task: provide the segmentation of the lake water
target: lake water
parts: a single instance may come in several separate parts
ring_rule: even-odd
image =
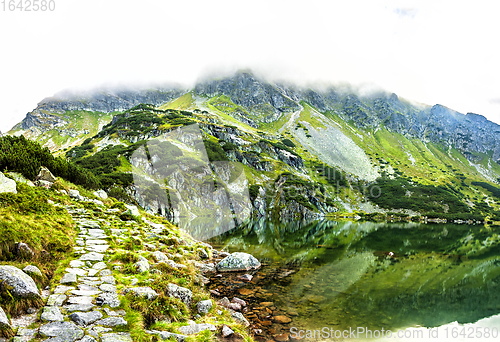
[[[243,251],[256,256],[263,264],[250,283],[238,282],[235,275],[213,280],[211,286],[228,295],[233,294],[250,302],[248,315],[256,327],[264,330],[260,339],[285,340],[290,337],[307,336],[309,340],[343,340],[339,334],[346,330],[356,330],[359,335],[348,334],[344,340],[373,340],[367,330],[387,341],[443,341],[448,337],[450,341],[492,341],[500,339],[500,271],[500,226],[440,224],[344,222],[326,220],[310,222],[272,222],[261,218],[209,240],[211,244],[230,252]],[[292,320],[288,323],[276,321],[276,315]],[[382,330],[391,330],[393,337],[388,339]],[[483,333],[476,332],[487,327],[490,335]],[[251,290],[239,296],[243,288]]]

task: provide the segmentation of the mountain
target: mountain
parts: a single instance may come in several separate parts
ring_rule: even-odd
[[[213,171],[217,169],[216,162],[232,162],[243,168],[248,181],[253,213],[304,216],[339,212],[371,213],[379,211],[396,210],[402,215],[421,213],[496,215],[499,190],[496,186],[500,177],[500,127],[480,115],[469,113],[465,115],[439,105],[430,106],[412,103],[393,94],[381,91],[363,95],[347,87],[306,87],[283,82],[273,82],[257,77],[250,72],[239,72],[231,76],[202,80],[190,89],[174,86],[144,90],[101,90],[84,94],[64,93],[45,99],[8,134],[15,135],[22,134],[47,146],[55,153],[62,154],[99,175],[105,188],[110,191],[119,185],[142,206],[171,218],[178,214],[166,199],[138,193],[133,177],[137,166],[151,163],[147,151],[139,158],[136,151],[153,139],[178,132],[193,124],[197,124]],[[164,187],[151,169],[140,176]],[[205,202],[207,211],[225,200],[221,197]],[[228,179],[215,174],[216,181],[229,189]],[[195,213],[193,201],[183,201],[184,207]],[[188,147],[176,140],[177,145],[187,155]],[[203,192],[192,190],[194,198],[203,198]],[[176,191],[187,184],[176,180]],[[228,165],[218,171],[231,173]],[[178,169],[173,174],[185,180]],[[193,134],[190,143],[196,145]]]

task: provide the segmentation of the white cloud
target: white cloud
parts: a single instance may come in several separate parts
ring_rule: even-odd
[[[495,15],[499,11],[495,2],[433,1],[353,1],[347,2],[313,1],[307,3],[296,1],[140,1],[116,0],[98,1],[56,0],[55,12],[33,13],[0,12],[1,66],[0,91],[2,95],[0,130],[5,131],[18,122],[42,99],[68,87],[90,87],[108,83],[164,82],[168,81],[193,82],[200,75],[214,69],[257,68],[268,75],[286,77],[296,81],[372,82],[409,99],[430,104],[440,103],[462,112],[475,112],[486,116],[493,121],[500,122],[500,104],[491,100],[499,97],[500,82],[499,53],[496,47],[496,33],[500,31],[500,24]]]

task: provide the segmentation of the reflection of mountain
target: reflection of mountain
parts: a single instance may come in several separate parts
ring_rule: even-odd
[[[488,251],[468,259],[462,252],[464,240],[482,239],[485,232],[482,226],[453,225],[383,224],[323,221],[310,223],[300,222],[287,224],[271,223],[267,221],[254,221],[241,229],[231,231],[218,238],[218,243],[233,248],[245,249],[260,258],[269,260],[270,267],[278,270],[267,271],[269,278],[258,284],[275,294],[275,303],[282,311],[299,313],[293,320],[294,326],[320,329],[325,326],[331,326],[336,329],[361,326],[376,329],[382,328],[395,330],[418,325],[434,327],[456,321],[460,323],[473,322],[500,312],[500,257],[489,255]],[[301,260],[299,271],[282,278],[280,269],[292,260]],[[490,228],[488,235],[493,235],[495,228]],[[497,245],[491,244],[489,248],[495,249]]]
[[[198,124],[192,124],[172,131],[150,140],[144,145],[135,150],[131,158],[132,162],[136,194],[145,203],[157,203],[163,213],[168,213],[169,217],[198,240],[205,240],[231,229],[242,222],[250,215],[251,205],[248,193],[248,184],[242,166],[236,163],[227,161],[216,161],[210,164]]]

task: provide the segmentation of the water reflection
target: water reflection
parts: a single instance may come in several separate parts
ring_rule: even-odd
[[[291,327],[299,329],[320,329],[324,327],[339,329],[362,327],[395,331],[412,327],[436,327],[457,322],[462,324],[471,323],[500,313],[500,260],[497,241],[499,227],[491,227],[447,224],[385,223],[360,223],[323,220],[314,222],[300,221],[284,223],[260,219],[211,240],[212,244],[230,251],[245,251],[254,255],[266,264],[252,283],[236,286],[256,289],[248,299],[256,306],[261,302],[268,302],[270,292],[275,309],[268,316],[283,314],[291,318],[292,322],[288,324],[273,324],[271,334],[288,333]],[[264,320],[256,308],[256,326]]]

